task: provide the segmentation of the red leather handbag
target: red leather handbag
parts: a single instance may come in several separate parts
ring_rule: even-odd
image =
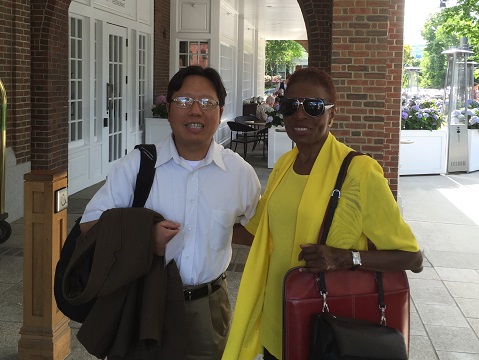
[[[286,275],[284,283],[283,326],[283,360],[307,360],[309,355],[311,338],[310,333],[313,316],[322,312],[323,300],[317,279],[317,274],[313,273],[300,272],[299,267],[291,269]],[[328,286],[327,303],[331,314],[343,317],[380,323],[381,315],[378,305],[378,291],[375,276],[375,272],[359,270],[351,271],[350,270],[325,273]],[[410,296],[407,276],[404,271],[382,273],[383,279],[384,294],[386,306],[387,326],[397,329],[403,334],[408,349],[409,341]]]
[[[283,360],[308,360],[311,346],[311,324],[314,316],[322,313],[324,300],[320,288],[319,273],[299,272],[300,266],[289,270],[284,278],[283,297]],[[379,306],[378,286],[376,281],[375,272],[358,270],[348,270],[324,273],[327,286],[327,303],[330,313],[336,316],[372,322],[377,324],[381,323],[381,312]],[[387,326],[398,330],[403,334],[408,350],[409,338],[410,294],[406,271],[382,272],[384,299],[386,306]],[[350,159],[358,153],[349,153],[354,155],[348,156],[343,164],[320,231],[320,244],[325,242],[337,202],[333,197],[335,192],[340,190]]]

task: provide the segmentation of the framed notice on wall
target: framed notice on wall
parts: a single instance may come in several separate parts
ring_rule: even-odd
[[[179,67],[180,69],[190,65],[199,65],[203,67],[209,67],[209,43],[206,41],[189,41],[179,41]]]

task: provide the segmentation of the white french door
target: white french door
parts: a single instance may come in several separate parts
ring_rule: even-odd
[[[69,99],[69,115],[68,184],[69,194],[73,194],[106,178],[113,164],[141,141],[143,133],[143,120],[152,102],[152,63],[151,44],[153,33],[153,0],[137,0],[127,1],[125,10],[131,20],[126,21],[110,7],[99,8],[97,4],[111,1],[99,0],[97,1],[72,1],[69,10],[69,70],[70,74]]]
[[[103,168],[105,176],[109,171],[113,163],[125,155],[127,147],[126,139],[127,135],[127,127],[126,125],[127,117],[127,48],[126,44],[127,38],[127,29],[123,27],[109,24],[104,24],[103,32],[102,77],[104,81],[103,87],[104,101],[102,141],[103,145],[102,150]]]

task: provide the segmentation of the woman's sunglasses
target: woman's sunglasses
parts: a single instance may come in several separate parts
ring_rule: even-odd
[[[297,98],[285,98],[281,101],[279,110],[282,115],[288,116],[294,114],[298,110],[300,105],[302,105],[304,110],[307,114],[311,116],[316,117],[323,115],[325,111],[333,107],[335,105],[330,103],[326,103],[324,99],[316,98],[307,98],[301,101]]]

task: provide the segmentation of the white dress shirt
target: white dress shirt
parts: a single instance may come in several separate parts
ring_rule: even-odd
[[[177,263],[184,285],[195,285],[205,283],[215,279],[225,271],[230,263],[232,251],[231,243],[233,226],[236,221],[245,225],[254,214],[257,202],[260,196],[261,186],[253,167],[245,161],[236,153],[220,145],[213,141],[205,158],[193,169],[187,161],[179,156],[172,137],[171,136],[156,145],[157,157],[155,178],[145,207],[161,213],[165,218],[181,224],[181,231],[167,244],[166,255],[170,253]],[[98,191],[87,205],[81,222],[97,220],[105,210],[112,208],[124,208],[132,206],[135,184],[140,164],[140,150],[134,150],[118,161],[111,170],[105,183]]]

